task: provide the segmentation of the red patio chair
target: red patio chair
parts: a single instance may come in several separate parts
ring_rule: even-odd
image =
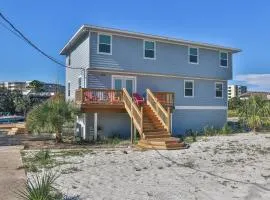
[[[97,102],[98,101],[98,97],[94,95],[93,94],[91,91],[88,91],[84,93],[86,103],[89,102]]]
[[[132,93],[133,99],[136,104],[141,106],[144,102],[144,98],[137,93],[133,93],[133,95]]]

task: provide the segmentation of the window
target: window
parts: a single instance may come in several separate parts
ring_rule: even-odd
[[[78,87],[79,89],[82,88],[82,79],[81,75],[78,79]]]
[[[112,53],[112,36],[110,35],[99,34],[98,37],[98,53],[105,54],[107,54],[111,55]]]
[[[70,97],[70,92],[71,86],[69,81],[68,84],[68,89],[67,87],[68,91],[68,97]]]
[[[196,48],[189,47],[189,63],[192,64],[198,64],[199,62],[198,53],[199,55],[199,50],[200,49]]]
[[[151,59],[155,59],[155,52],[156,46],[155,42],[151,41],[144,41],[144,58]]]
[[[222,98],[223,96],[223,83],[215,83],[215,88],[216,98]]]
[[[184,83],[184,96],[187,97],[193,97],[194,95],[194,81],[192,80],[185,80]]]
[[[116,75],[112,75],[112,88],[118,90],[122,90],[123,88],[127,88],[126,89],[131,96],[133,92],[136,92],[136,77],[132,76],[124,76]]]
[[[220,52],[220,66],[223,67],[228,67],[228,53],[224,52]]]

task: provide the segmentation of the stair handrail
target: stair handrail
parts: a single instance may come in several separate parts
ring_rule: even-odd
[[[167,112],[164,107],[161,104],[156,97],[151,91],[150,89],[146,89],[147,99],[147,103],[153,110],[157,116],[161,121],[162,123],[169,133],[171,132],[171,119],[170,108],[169,106]]]
[[[139,109],[137,105],[134,102],[128,92],[124,87],[123,90],[123,99],[124,105],[128,113],[133,121],[134,124],[138,131],[142,136],[143,133],[143,108]]]

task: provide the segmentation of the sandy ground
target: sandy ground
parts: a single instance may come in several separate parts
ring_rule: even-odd
[[[95,150],[82,156],[58,157],[73,164],[67,164],[56,167],[51,170],[58,171],[61,175],[57,180],[57,186],[63,193],[67,195],[67,199],[92,199],[97,200],[101,199],[130,200],[196,200],[224,200],[234,199],[253,200],[257,199],[270,200],[270,134],[238,134],[233,136],[202,137],[198,142],[192,144],[190,148],[186,150],[172,151],[138,151],[130,148],[114,150]],[[30,178],[32,173],[27,173]]]

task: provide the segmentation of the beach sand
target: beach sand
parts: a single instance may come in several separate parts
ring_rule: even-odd
[[[87,153],[82,156],[74,156],[62,157],[56,158],[70,163],[53,168],[52,171],[62,172],[60,177],[57,180],[57,187],[61,192],[67,196],[66,199],[120,200],[197,200],[228,200],[233,199],[254,200],[258,199],[263,200],[270,200],[270,134],[248,134],[238,134],[231,136],[224,136],[204,137],[200,138],[198,142],[192,143],[190,148],[185,150],[170,151],[162,150],[139,151],[131,148],[127,148],[111,150],[105,149],[97,150]],[[34,173],[27,173],[30,178]]]

